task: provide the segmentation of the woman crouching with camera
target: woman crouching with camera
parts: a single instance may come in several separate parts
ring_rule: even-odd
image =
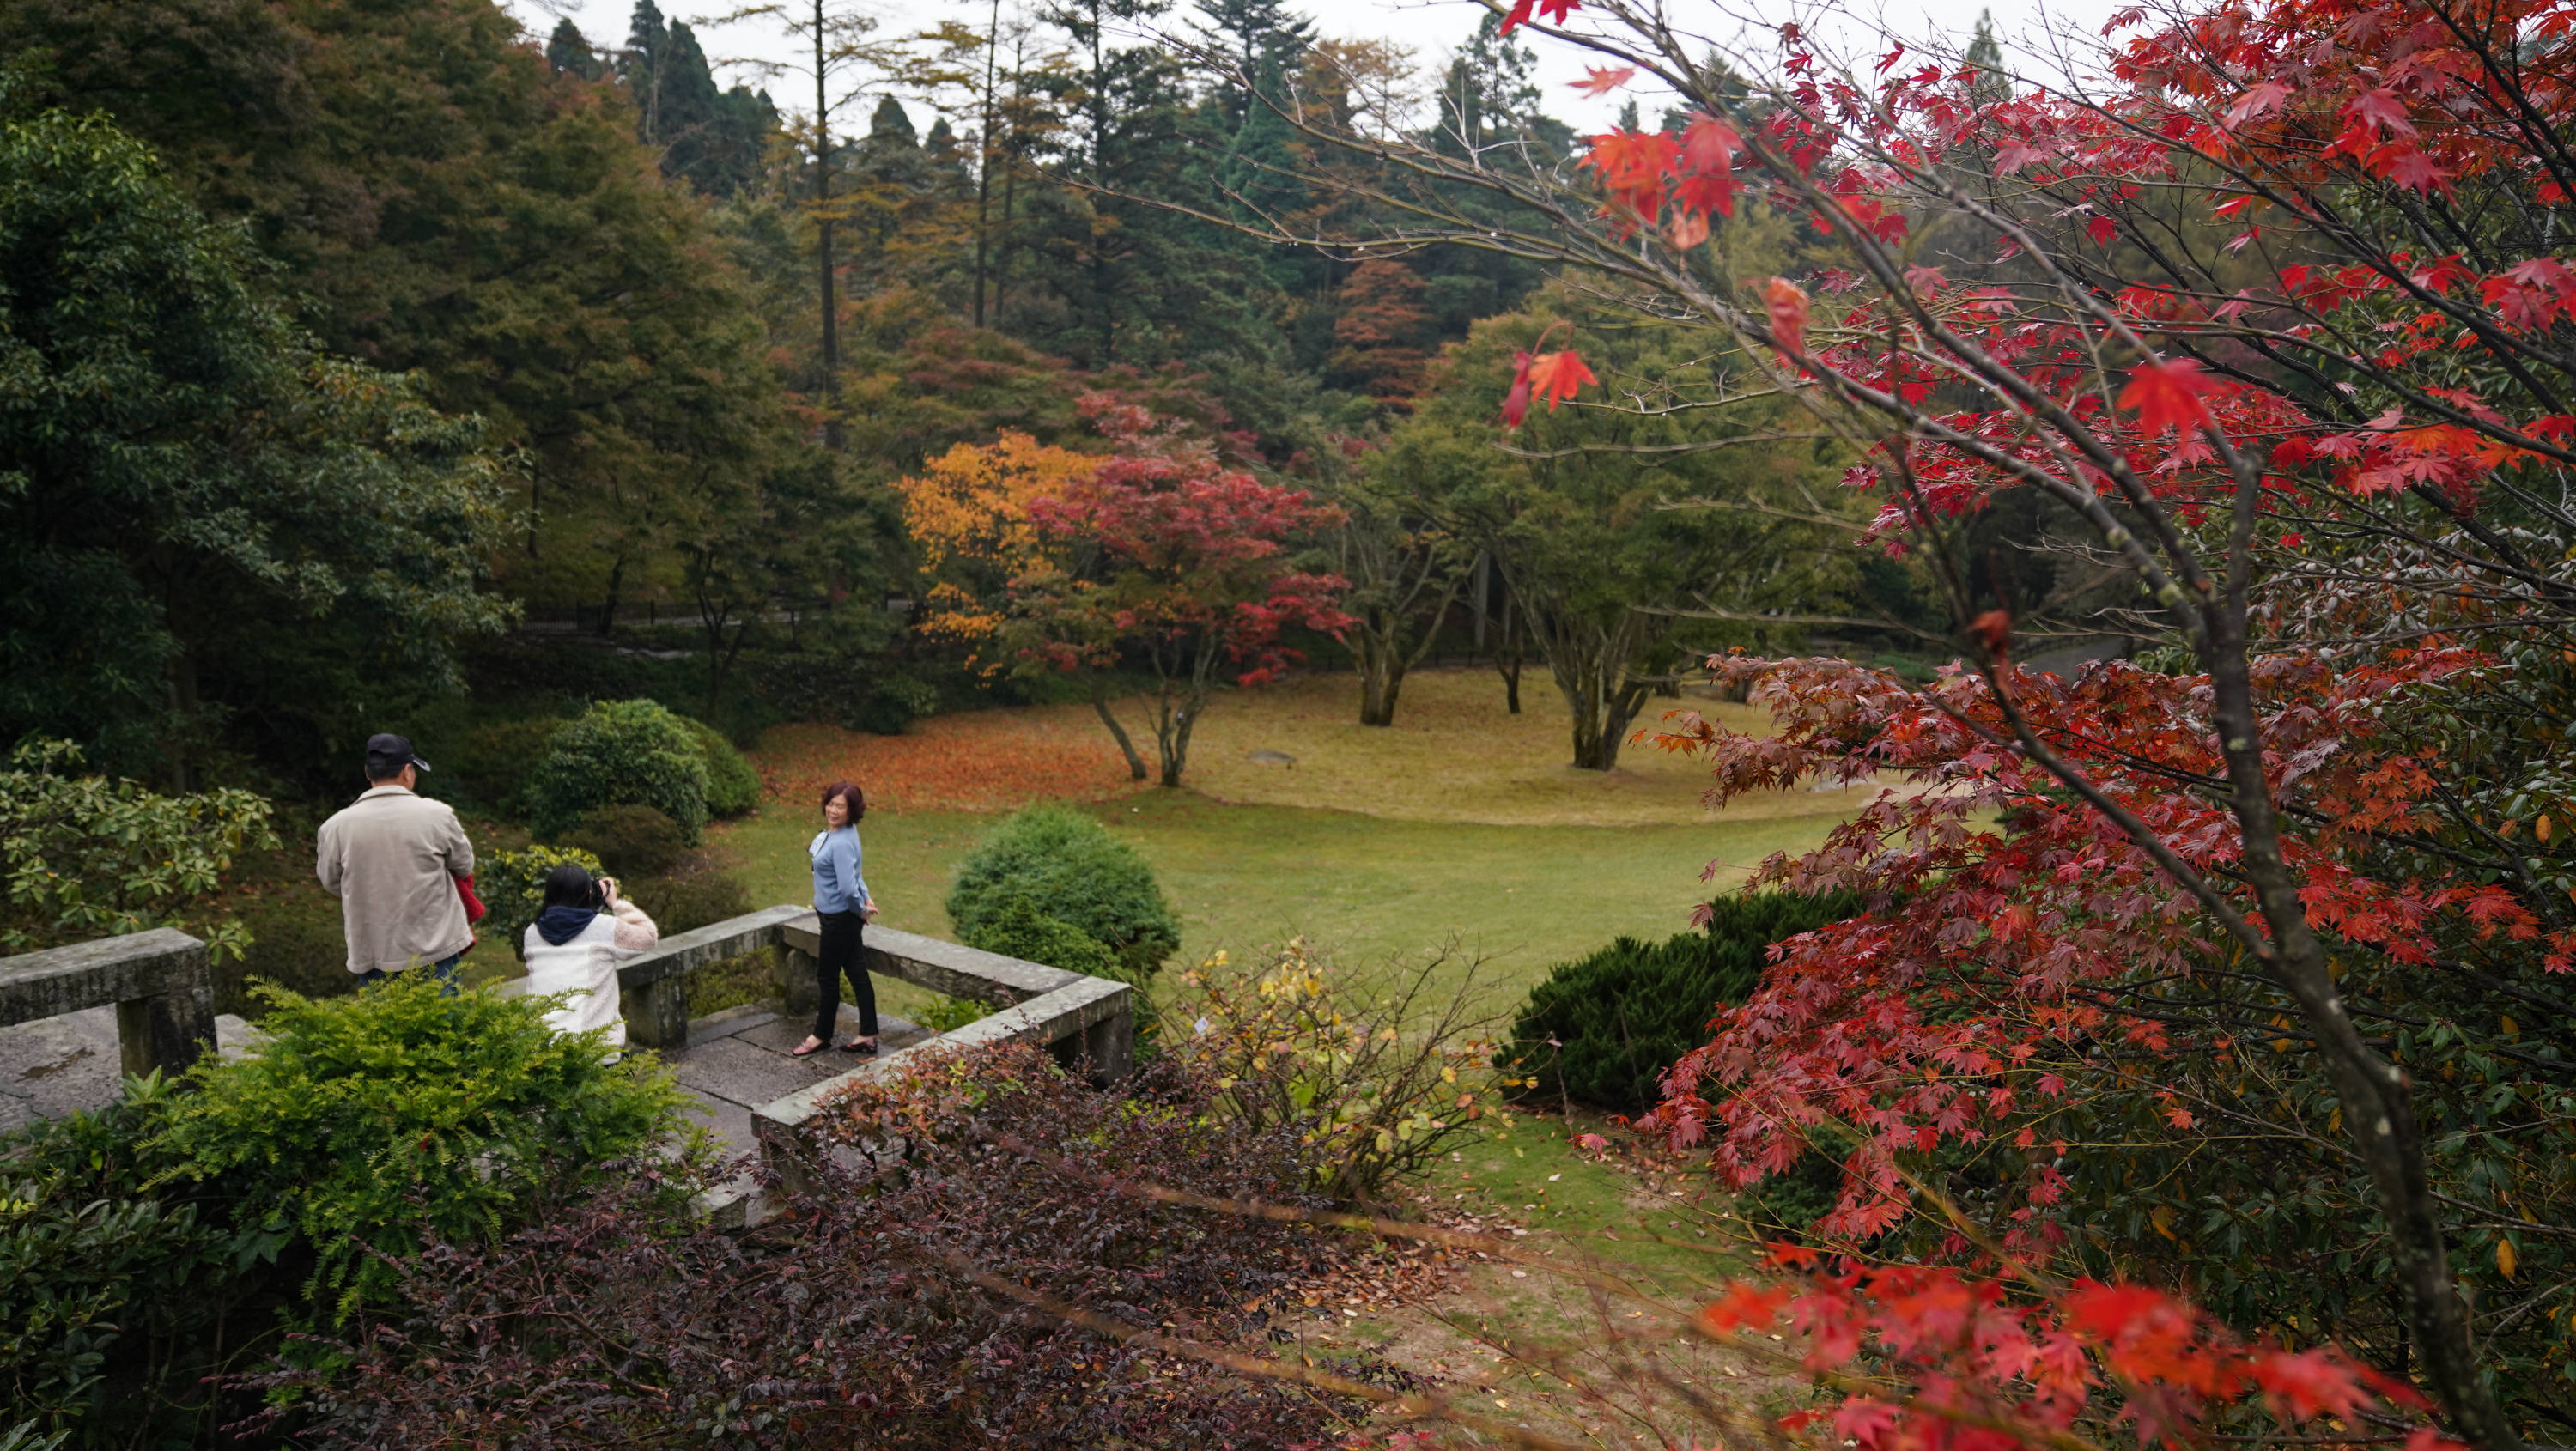
[[[605,875],[594,880],[582,866],[569,863],[555,867],[545,879],[540,913],[524,934],[523,956],[529,971],[527,991],[530,996],[570,995],[564,1007],[546,1014],[545,1023],[561,1035],[605,1029],[612,1062],[622,1055],[626,1042],[616,964],[655,947],[659,930],[643,911],[621,896],[616,880]]]

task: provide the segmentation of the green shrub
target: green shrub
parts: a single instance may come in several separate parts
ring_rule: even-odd
[[[1685,1053],[1706,1041],[1706,1026],[1720,1003],[1741,1003],[1758,984],[1770,944],[1854,915],[1862,905],[1851,893],[1817,897],[1789,892],[1718,899],[1708,931],[1681,934],[1657,946],[1624,937],[1586,958],[1560,965],[1532,990],[1514,1024],[1515,1054],[1536,1082],[1524,1095],[1542,1102],[1565,1098],[1614,1112],[1634,1114],[1660,1100],[1659,1076]]]
[[[726,872],[703,869],[635,879],[621,883],[627,893],[655,922],[663,936],[678,934],[751,912],[750,894],[740,880]]]
[[[696,738],[707,771],[706,804],[711,815],[720,818],[736,817],[755,811],[763,798],[763,784],[758,774],[724,734],[705,722],[683,717],[683,722]]]
[[[1063,920],[1041,912],[1027,897],[1011,896],[1004,901],[1000,910],[983,918],[961,934],[967,946],[1088,976],[1126,978],[1124,965],[1112,949]]]
[[[995,1010],[988,1005],[969,999],[954,998],[934,993],[929,1001],[914,1012],[914,1020],[921,1026],[935,1033],[947,1033],[979,1020]]]
[[[683,718],[647,699],[598,703],[556,732],[524,789],[533,829],[540,838],[559,840],[588,812],[601,806],[637,804],[655,807],[677,824],[685,845],[697,845],[708,817],[708,770],[695,733]]]
[[[673,819],[651,806],[627,804],[593,808],[558,838],[560,844],[593,853],[614,875],[641,877],[667,873],[688,855],[689,849]]]
[[[596,1035],[558,1036],[542,1021],[548,999],[506,998],[479,991],[445,999],[424,975],[406,974],[355,996],[320,1002],[268,987],[270,1040],[248,1058],[204,1061],[187,1075],[195,1090],[172,1100],[150,1147],[173,1162],[161,1181],[197,1182],[221,1176],[286,1222],[315,1258],[304,1292],[338,1317],[394,1288],[399,1276],[381,1257],[412,1254],[429,1240],[491,1243],[535,1212],[605,1183],[609,1161],[648,1150],[677,1130],[683,1098],[668,1073],[644,1055],[609,1065]]]
[[[206,1366],[194,1350],[199,1335],[237,1296],[240,1271],[273,1259],[281,1241],[254,1223],[239,1233],[182,1196],[146,1190],[153,1163],[137,1156],[138,1143],[173,1098],[172,1085],[156,1076],[129,1081],[126,1097],[103,1111],[36,1123],[0,1139],[0,1403],[59,1432],[93,1426],[116,1401],[148,1422],[154,1409],[183,1400]],[[95,1444],[187,1444],[182,1439],[98,1436]],[[135,1384],[137,1366],[164,1372]],[[127,1433],[145,1428],[120,1420]]]
[[[1093,818],[1062,806],[1040,806],[1011,816],[965,859],[946,904],[952,923],[969,944],[1000,921],[1016,902],[1072,928],[1109,949],[1121,965],[1120,976],[1139,983],[1154,973],[1179,946],[1178,922],[1144,858]]]
[[[522,851],[496,853],[478,862],[477,889],[488,910],[477,931],[486,938],[497,937],[523,958],[525,930],[534,922],[541,907],[544,880],[555,867],[568,862],[581,865],[595,876],[606,870],[598,857],[579,849],[535,844]]]
[[[206,908],[243,851],[277,848],[270,802],[246,790],[228,789],[178,797],[162,796],[135,782],[85,773],[80,749],[68,741],[30,739],[15,746],[0,769],[0,953],[13,953],[173,924]],[[247,945],[238,922],[191,923],[221,961]]]

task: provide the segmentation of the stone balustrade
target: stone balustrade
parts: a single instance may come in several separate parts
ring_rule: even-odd
[[[209,953],[206,943],[176,929],[162,928],[0,959],[0,1026],[19,1024],[110,1005],[115,1006],[123,1072],[174,1075],[187,1069],[216,1044],[216,1027]]]
[[[811,1151],[802,1130],[838,1090],[926,1053],[1012,1040],[1042,1044],[1067,1066],[1082,1062],[1102,1082],[1124,1078],[1133,1068],[1135,996],[1131,986],[905,932],[871,926],[863,937],[866,970],[993,1007],[990,1015],[754,1108],[751,1126],[763,1158],[788,1184],[802,1183]],[[159,929],[0,959],[0,1027],[114,1004],[124,1072],[176,1074],[196,1062],[217,1040],[207,944],[176,930]],[[781,1000],[790,1015],[810,1013],[815,1005],[819,923],[809,907],[777,906],[672,936],[618,968],[621,1003],[630,1043],[679,1054],[690,1046],[689,980],[702,968],[757,952],[775,951]],[[761,1213],[751,1185],[739,1183],[708,1196],[705,1207],[720,1223],[748,1223]],[[499,985],[500,992],[524,991],[523,979]]]
[[[1101,1082],[1124,1078],[1133,1067],[1135,995],[1130,986],[915,934],[872,926],[863,933],[863,966],[870,972],[994,1007],[995,1013],[755,1108],[752,1123],[764,1160],[790,1186],[804,1183],[809,1153],[803,1129],[836,1091],[926,1053],[1011,1040],[1039,1043],[1068,1065],[1084,1062]],[[673,936],[618,969],[629,1042],[674,1051],[687,1047],[690,1023],[687,987],[690,974],[721,961],[775,948],[781,1000],[791,1018],[812,1011],[816,1003],[819,924],[811,908],[781,905]],[[748,1184],[710,1194],[704,1207],[720,1222],[745,1223],[761,1212]]]

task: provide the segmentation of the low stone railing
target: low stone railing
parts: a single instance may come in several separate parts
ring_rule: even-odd
[[[1068,1066],[1081,1061],[1102,1082],[1124,1078],[1133,1068],[1135,998],[1130,986],[910,933],[871,927],[864,934],[863,964],[867,971],[994,1007],[993,1014],[756,1108],[752,1123],[765,1160],[791,1185],[803,1183],[807,1149],[801,1130],[835,1091],[926,1052],[1012,1040],[1043,1044]],[[212,1048],[217,1037],[207,944],[174,929],[155,930],[0,959],[0,1027],[111,1004],[117,1008],[123,1066],[127,1073],[179,1073]],[[777,948],[779,992],[790,1014],[814,1010],[819,923],[809,907],[779,906],[672,936],[618,969],[629,1042],[675,1052],[688,1046],[690,976],[703,968],[754,952]],[[737,1223],[758,1212],[744,1187],[709,1196],[709,1213]]]
[[[1068,1065],[1085,1061],[1096,1080],[1113,1081],[1133,1071],[1135,999],[1131,986],[893,929],[869,927],[863,936],[863,966],[870,972],[994,1007],[995,1013],[755,1108],[752,1124],[765,1161],[791,1188],[803,1185],[809,1148],[801,1131],[835,1092],[923,1053],[1011,1040],[1041,1043]],[[686,1047],[690,1021],[687,986],[690,975],[715,963],[777,947],[779,993],[790,1016],[813,1011],[818,993],[819,922],[810,907],[778,906],[673,936],[618,969],[629,1042],[670,1050]],[[709,1196],[704,1207],[720,1222],[744,1222],[760,1213],[748,1186],[737,1185]]]
[[[116,1007],[123,1072],[138,1075],[158,1070],[166,1076],[184,1071],[216,1045],[216,1027],[209,953],[206,943],[175,929],[161,928],[0,959],[0,1027],[111,1005]]]

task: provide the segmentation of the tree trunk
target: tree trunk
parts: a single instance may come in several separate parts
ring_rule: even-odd
[[[1361,676],[1362,694],[1359,722],[1364,726],[1391,727],[1406,666],[1403,660],[1391,652],[1374,652],[1363,659]]]
[[[1095,711],[1118,745],[1130,768],[1132,780],[1141,781],[1147,779],[1148,771],[1129,734],[1111,710],[1108,699],[1108,681],[1104,676],[1093,674],[1091,684],[1091,700]]]
[[[1161,681],[1157,727],[1162,787],[1176,789],[1180,786],[1191,735],[1196,722],[1212,698],[1214,673],[1219,659],[1219,637],[1214,630],[1203,631],[1193,651],[1186,675],[1179,684],[1157,656],[1157,668]],[[1180,694],[1177,707],[1172,703],[1175,690]]]
[[[821,357],[825,403],[825,442],[834,453],[842,450],[844,442],[839,406],[838,380],[837,315],[833,222],[829,214],[832,154],[827,83],[830,68],[826,45],[826,22],[823,0],[815,0],[812,32],[815,44],[816,118],[816,206],[818,226],[821,344]]]
[[[1504,683],[1508,714],[1515,715],[1521,714],[1520,685],[1524,661],[1523,646],[1516,619],[1507,603],[1498,620],[1499,641],[1493,662]]]
[[[998,76],[999,18],[1000,0],[993,0],[987,38],[988,45],[981,132],[981,156],[978,168],[975,234],[973,323],[979,330],[987,324],[986,304],[989,246],[989,207],[992,169],[996,152],[994,131],[998,107],[994,88]]]
[[[616,612],[619,606],[622,587],[622,574],[628,562],[622,554],[613,563],[606,590],[597,632],[603,639],[612,636]]]

